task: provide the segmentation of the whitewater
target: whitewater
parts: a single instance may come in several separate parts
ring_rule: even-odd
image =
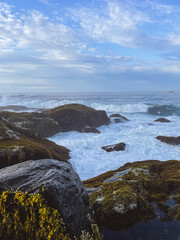
[[[128,162],[147,160],[169,160],[173,159],[180,160],[180,146],[171,146],[161,142],[156,139],[157,135],[172,136],[180,136],[180,92],[171,93],[163,92],[133,92],[127,93],[124,92],[120,93],[72,93],[50,94],[42,94],[36,95],[32,94],[10,95],[0,95],[0,106],[17,105],[28,107],[27,111],[38,111],[42,109],[52,108],[66,104],[75,103],[85,104],[98,110],[105,110],[109,116],[114,113],[119,113],[130,120],[115,124],[112,120],[110,125],[98,127],[101,134],[89,133],[80,133],[75,131],[64,133],[59,133],[49,139],[57,144],[65,146],[71,150],[71,164],[82,180],[96,176],[104,172],[118,168]],[[100,148],[104,146],[118,143],[123,142],[127,144],[126,150],[119,152],[112,152],[108,153]],[[153,122],[160,117],[167,117],[171,122],[167,123]]]

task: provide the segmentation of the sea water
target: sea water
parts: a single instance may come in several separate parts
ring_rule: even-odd
[[[104,172],[118,168],[124,164],[130,162],[153,159],[163,161],[173,159],[180,160],[180,146],[171,146],[161,142],[156,139],[157,135],[172,136],[180,136],[180,92],[171,93],[163,92],[135,92],[125,93],[72,93],[50,94],[32,95],[34,94],[22,95],[0,95],[0,106],[15,105],[21,105],[30,108],[26,111],[35,111],[39,109],[44,109],[51,108],[70,103],[81,103],[99,110],[105,110],[108,115],[115,113],[119,113],[131,120],[123,123],[112,123],[106,126],[102,126],[98,128],[101,134],[89,133],[80,133],[75,131],[64,133],[59,133],[49,139],[70,149],[71,151],[71,161],[72,165],[82,180],[96,176]],[[138,223],[124,231],[112,231],[103,227],[101,229],[104,236],[104,240],[152,240],[156,239],[161,240],[180,240],[180,221],[176,220],[170,221],[162,221],[158,217],[146,223]],[[100,148],[103,146],[120,142],[125,142],[127,146],[125,151],[115,152],[106,152]],[[167,123],[153,122],[160,117],[167,117],[171,122]]]
[[[73,93],[45,94],[35,95],[31,94],[25,95],[0,95],[0,106],[15,105],[20,105],[28,107],[30,111],[41,109],[53,108],[64,104],[75,103],[85,104],[98,110],[105,110],[108,115],[115,113],[119,113],[130,120],[122,123],[115,123],[112,121],[110,125],[98,127],[101,134],[89,133],[81,133],[74,131],[63,133],[59,133],[49,139],[60,145],[64,146],[71,150],[71,162],[73,167],[83,181],[84,180],[96,176],[104,172],[118,168],[128,162],[147,160],[160,160],[164,161],[173,159],[180,160],[180,146],[173,146],[163,143],[156,139],[157,135],[172,136],[180,136],[180,92],[169,93],[165,92],[132,92],[126,93],[124,92],[120,93]],[[127,144],[125,151],[107,153],[100,147],[118,143],[123,142]],[[165,116],[172,122],[168,123],[153,122],[155,119]]]

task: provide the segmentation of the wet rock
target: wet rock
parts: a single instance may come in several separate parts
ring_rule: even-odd
[[[163,213],[163,216],[167,217],[172,216],[180,219],[179,209],[180,203],[180,161],[171,160],[162,162],[153,160],[138,162],[128,163],[116,170],[107,172],[89,180],[84,181],[84,186],[89,189],[89,194],[90,198],[98,223],[112,230],[121,230],[126,229],[136,223],[149,220],[155,218],[157,213],[154,206],[158,206]],[[168,199],[175,199],[173,207],[169,205]],[[91,193],[90,188],[94,189]]]
[[[120,119],[120,118],[115,118],[112,120],[116,123],[118,123],[122,122]]]
[[[85,127],[84,130],[83,128],[81,132],[84,133],[96,133],[100,134],[101,132],[95,128],[91,127]]]
[[[124,151],[126,147],[126,144],[122,142],[117,144],[111,145],[110,145],[102,147],[102,149],[108,152],[117,151]]]
[[[23,128],[29,129],[35,133],[36,133],[42,137],[49,137],[59,132],[60,130],[59,124],[53,119],[44,115],[43,113],[38,113],[34,112],[30,113],[19,113],[9,112],[5,111],[0,113],[0,116],[4,117],[7,121],[14,125],[18,127]]]
[[[0,180],[1,184],[8,185],[9,188],[18,189],[24,192],[33,193],[41,193],[47,201],[49,206],[59,210],[62,217],[67,227],[68,232],[73,236],[80,235],[82,229],[86,229],[86,230],[90,229],[90,224],[86,214],[91,213],[91,212],[88,194],[86,190],[83,186],[78,175],[74,171],[69,163],[48,159],[42,159],[44,160],[29,161],[22,163],[17,164],[0,170]]]
[[[171,122],[171,121],[165,118],[159,118],[153,121],[156,122],[167,123]]]
[[[127,118],[119,114],[113,114],[108,117],[113,118],[120,118],[122,120],[129,121]]]
[[[29,130],[22,128],[20,128],[10,124],[4,119],[0,116],[0,168],[12,165],[17,163],[22,162],[33,159],[34,160],[46,158],[50,158],[55,159],[62,161],[67,161],[69,158],[69,150],[66,148],[58,145],[46,139],[41,138],[41,137]]]
[[[38,134],[42,137],[49,137],[59,132],[75,131],[79,131],[81,132],[88,126],[92,128],[96,128],[102,125],[109,124],[110,120],[107,115],[105,111],[98,111],[92,108],[79,104],[70,104],[51,109],[39,113],[36,112],[28,113],[1,112],[0,115],[8,120],[8,121],[16,126],[29,129]]]
[[[173,137],[161,136],[157,136],[156,139],[160,140],[160,141],[170,145],[179,145],[180,143],[180,136],[178,137]]]

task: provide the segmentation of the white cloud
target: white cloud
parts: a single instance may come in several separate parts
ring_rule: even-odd
[[[108,49],[101,49],[101,43],[115,44],[126,47],[154,49],[164,53],[167,49],[176,53],[180,43],[180,34],[176,32],[167,33],[163,38],[149,34],[142,30],[143,24],[154,24],[148,12],[142,10],[146,8],[142,3],[142,8],[138,7],[130,1],[125,2],[123,1],[106,1],[106,8],[96,8],[90,9],[83,7],[69,10],[73,22],[72,26],[66,24],[67,15],[53,21],[50,17],[46,16],[40,12],[35,10],[24,13],[18,13],[9,5],[0,3],[0,84],[11,83],[24,84],[28,87],[27,82],[32,85],[42,85],[42,89],[48,86],[55,89],[57,85],[62,87],[64,90],[68,89],[68,85],[73,86],[72,81],[76,81],[75,88],[86,86],[91,82],[92,86],[92,90],[97,79],[111,78],[111,74],[117,78],[123,74],[131,77],[135,74],[164,73],[180,74],[180,63],[175,63],[170,60],[166,61],[155,54],[155,60],[144,60],[143,57],[122,56],[114,52],[108,53]],[[172,14],[175,9],[148,2],[146,6],[151,6],[151,10],[155,9],[163,14],[163,9],[168,14]],[[147,59],[149,53],[145,53]],[[73,24],[77,24],[75,28]],[[95,44],[99,44],[97,48]],[[160,11],[161,6],[162,12]]]
[[[50,4],[49,0],[39,0],[39,2],[41,2],[47,5],[51,5]]]

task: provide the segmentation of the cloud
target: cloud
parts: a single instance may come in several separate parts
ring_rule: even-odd
[[[38,0],[38,1],[47,5],[51,5],[50,4],[49,0]]]
[[[175,83],[180,73],[180,65],[178,51],[180,44],[180,33],[172,28],[161,36],[155,32],[148,32],[144,27],[145,25],[155,28],[158,20],[163,14],[167,14],[168,16],[175,15],[173,6],[166,5],[148,1],[143,2],[141,6],[138,2],[126,1],[104,1],[102,7],[95,7],[90,9],[85,6],[68,9],[64,9],[64,13],[59,20],[50,17],[37,10],[33,10],[25,12],[19,12],[12,6],[6,4],[0,3],[0,83],[1,90],[4,86],[12,86],[12,89],[29,89],[37,85],[39,91],[47,88],[53,91],[74,91],[116,90],[121,84],[126,88],[131,85],[127,82],[143,82],[142,87],[147,79],[155,85],[155,80],[150,81],[150,77],[156,78],[160,78],[165,75],[175,77]],[[134,55],[124,53],[126,48],[135,49],[137,53]],[[147,49],[141,56],[138,55],[138,49]],[[175,21],[171,22],[171,26],[176,26],[177,20],[175,16]],[[118,54],[114,48],[115,45],[119,47]],[[152,19],[151,12],[158,16]],[[112,49],[110,53],[108,46]]]

